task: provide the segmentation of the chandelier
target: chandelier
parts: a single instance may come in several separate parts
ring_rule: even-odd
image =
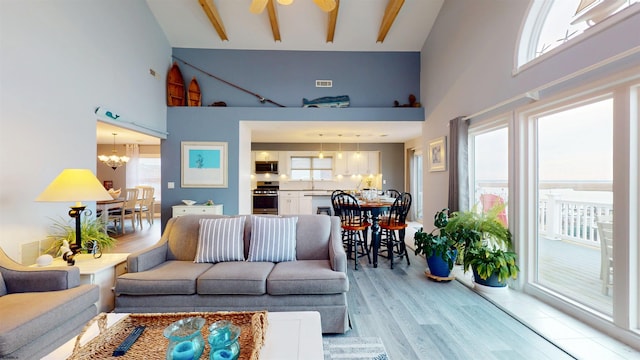
[[[112,155],[109,156],[105,155],[98,155],[98,159],[106,165],[112,168],[113,170],[124,165],[129,161],[129,157],[125,156],[118,156],[117,151],[115,147],[115,138],[118,133],[112,133],[114,137],[113,144]]]

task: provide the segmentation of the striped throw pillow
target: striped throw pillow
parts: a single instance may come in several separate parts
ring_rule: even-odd
[[[252,216],[252,230],[251,241],[249,250],[248,261],[264,261],[273,262],[296,261],[296,229],[297,217],[284,218],[276,217],[268,217]]]
[[[244,261],[244,245],[243,238],[245,217],[235,217],[233,218],[199,219],[199,235],[195,259],[194,263],[213,263],[231,261]]]

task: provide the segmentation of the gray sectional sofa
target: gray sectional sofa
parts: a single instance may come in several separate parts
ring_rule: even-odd
[[[14,262],[0,248],[0,359],[37,359],[51,352],[79,333],[86,323],[98,313],[95,303],[99,300],[99,287],[95,285],[80,285],[80,273],[77,267],[30,268]]]
[[[321,313],[322,333],[344,333],[349,329],[347,298],[349,286],[347,275],[347,258],[342,244],[339,218],[324,215],[266,216],[267,218],[295,218],[293,261],[260,261],[251,245],[252,239],[256,247],[264,242],[262,235],[264,231],[252,229],[252,224],[263,224],[265,216],[241,215],[230,217],[219,215],[187,215],[169,219],[159,243],[149,248],[132,254],[128,257],[128,273],[119,276],[116,281],[116,290],[115,312],[178,312],[201,311],[317,311]],[[200,256],[205,240],[201,239],[200,220],[244,217],[244,224],[241,233],[240,258],[228,261],[194,262],[196,255]],[[212,234],[213,243],[219,240]]]

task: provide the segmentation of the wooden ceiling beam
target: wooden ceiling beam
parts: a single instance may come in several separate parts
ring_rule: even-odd
[[[397,15],[404,4],[404,0],[389,0],[380,26],[377,42],[383,42],[387,34],[394,22]]]
[[[221,17],[220,17],[216,7],[212,0],[199,0],[200,5],[212,24],[219,36],[221,40],[225,41],[229,40],[226,33]]]
[[[267,4],[267,9],[270,23],[273,35],[274,41],[281,41],[281,38],[279,29],[279,25],[277,17],[276,9],[274,4],[274,0],[269,0]]]
[[[328,27],[326,41],[328,44],[329,42],[333,43],[335,32],[335,30],[339,8],[340,0],[335,0],[336,6],[335,4],[335,8],[328,13]]]

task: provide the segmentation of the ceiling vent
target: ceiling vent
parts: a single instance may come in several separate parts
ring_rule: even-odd
[[[316,80],[315,83],[317,88],[331,88],[332,86],[332,80]]]

